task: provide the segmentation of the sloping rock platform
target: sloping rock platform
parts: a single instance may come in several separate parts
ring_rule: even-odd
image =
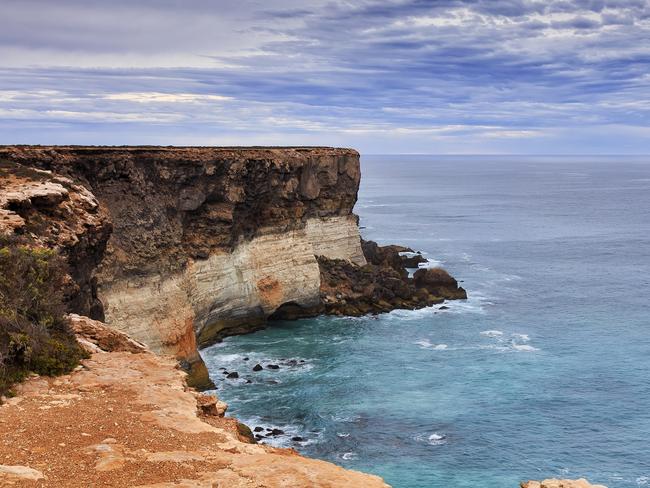
[[[72,374],[56,378],[34,377],[20,386],[18,395],[0,406],[0,486],[59,487],[259,487],[388,487],[379,477],[347,470],[326,462],[301,457],[295,451],[252,444],[242,435],[235,419],[222,417],[224,408],[205,408],[211,400],[186,387],[184,372],[178,370],[175,359],[155,355],[124,336],[115,336],[110,329],[105,333],[101,330],[103,324],[80,317],[73,317],[83,336],[81,342],[95,353]],[[100,346],[113,343],[115,350],[106,353]]]

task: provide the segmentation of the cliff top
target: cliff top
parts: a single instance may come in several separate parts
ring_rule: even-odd
[[[16,151],[33,150],[46,151],[50,150],[59,151],[86,152],[84,153],[101,152],[185,152],[235,153],[243,153],[247,156],[253,156],[257,154],[290,153],[300,153],[307,152],[322,155],[340,155],[345,154],[358,155],[356,149],[324,146],[167,146],[145,145],[28,145],[0,145],[0,153],[10,153]]]

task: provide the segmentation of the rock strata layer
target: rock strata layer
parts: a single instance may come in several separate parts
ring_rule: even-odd
[[[593,485],[584,479],[573,480],[561,479],[547,479],[541,482],[537,481],[521,482],[521,488],[607,488],[605,485]]]
[[[359,154],[354,150],[330,148],[217,148],[0,146],[0,185],[8,189],[0,200],[0,231],[32,236],[41,244],[61,249],[69,258],[72,273],[69,311],[102,320],[159,353],[174,355],[191,374],[191,384],[202,388],[212,385],[197,349],[232,335],[250,332],[265,326],[269,318],[292,318],[323,313],[355,315],[387,311],[396,308],[415,308],[466,295],[444,271],[418,270],[412,280],[404,267],[417,267],[425,259],[405,248],[364,243],[362,247],[354,209],[360,180]]]

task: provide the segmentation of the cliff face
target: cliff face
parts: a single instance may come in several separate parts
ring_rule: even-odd
[[[48,171],[90,191],[114,226],[100,264],[87,280],[91,289],[83,297],[94,305],[75,311],[102,319],[159,352],[175,355],[194,371],[198,383],[207,382],[207,375],[197,352],[197,344],[206,345],[228,335],[256,330],[278,307],[288,303],[309,309],[320,302],[320,273],[316,255],[365,264],[353,209],[360,179],[359,156],[354,150],[326,148],[183,148],[0,147],[0,161]],[[106,233],[87,230],[87,234],[105,242]]]

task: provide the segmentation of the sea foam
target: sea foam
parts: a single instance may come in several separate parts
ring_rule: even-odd
[[[499,330],[488,330],[480,332],[481,335],[488,337],[499,337],[503,336],[503,332]]]

